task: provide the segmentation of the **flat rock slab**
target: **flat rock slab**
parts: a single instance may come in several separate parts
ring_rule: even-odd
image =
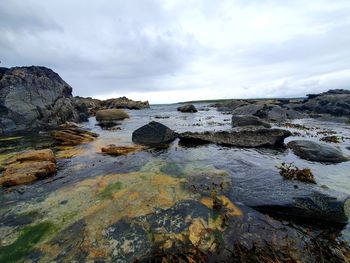
[[[301,158],[306,160],[318,162],[333,163],[337,163],[349,161],[349,158],[343,155],[342,151],[332,146],[322,143],[317,143],[312,141],[304,140],[295,140],[297,141],[292,141],[287,144],[288,148],[292,149],[293,153]]]
[[[264,129],[254,129],[235,131],[229,132],[225,131],[213,132],[186,132],[179,135],[180,141],[182,143],[195,143],[212,143],[231,146],[252,148],[253,147],[264,147],[279,146],[284,145],[284,139],[291,135],[290,131],[279,129]]]

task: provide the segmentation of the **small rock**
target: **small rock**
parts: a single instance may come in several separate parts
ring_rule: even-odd
[[[79,128],[80,127],[73,123],[66,123],[68,124],[61,125],[57,131],[52,132],[52,135],[58,143],[60,145],[69,146],[73,146],[85,143],[87,143],[94,140],[95,138],[99,136],[98,134]]]
[[[153,145],[169,143],[173,141],[177,136],[175,132],[166,126],[160,123],[153,121],[148,124],[141,127],[133,132],[132,137],[132,141],[135,143],[147,145]]]
[[[196,113],[197,111],[196,107],[195,106],[191,104],[192,105],[185,105],[177,108],[177,112],[178,111],[185,113]]]
[[[129,118],[129,115],[124,111],[120,109],[107,109],[105,110],[100,110],[96,112],[96,120],[99,122],[107,122],[119,120],[123,120],[124,119]]]
[[[234,115],[236,116],[232,116],[232,127],[252,126],[262,126],[266,128],[271,128],[271,126],[269,123],[265,122],[259,118],[254,116],[240,115]]]

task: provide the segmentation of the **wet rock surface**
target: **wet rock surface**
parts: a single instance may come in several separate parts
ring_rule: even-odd
[[[200,133],[196,132],[187,132],[179,134],[180,142],[185,144],[194,143],[212,143],[231,146],[240,147],[263,147],[284,146],[284,139],[292,135],[289,131],[278,129],[250,129],[248,130],[244,130],[228,132],[224,131],[218,132],[204,132]]]
[[[153,121],[148,124],[143,126],[136,130],[132,133],[132,141],[135,143],[147,145],[157,145],[169,143],[175,140],[176,136],[176,134],[174,131],[162,124],[154,121]]]
[[[292,149],[295,154],[301,158],[306,160],[318,162],[333,163],[337,163],[349,161],[349,158],[343,155],[343,153],[338,149],[332,146],[322,143],[318,143],[310,141],[304,140],[295,140],[297,141],[292,141],[287,144],[288,148]]]
[[[145,148],[141,146],[117,146],[113,144],[112,144],[104,147],[102,147],[101,152],[107,154],[115,156],[124,155],[137,152]]]

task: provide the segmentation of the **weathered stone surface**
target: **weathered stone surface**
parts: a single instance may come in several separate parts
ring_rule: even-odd
[[[126,155],[139,151],[143,149],[143,147],[139,146],[117,146],[113,144],[101,148],[102,153],[105,153],[111,155],[117,156],[122,155]]]
[[[96,112],[96,120],[99,122],[108,122],[126,119],[127,118],[129,118],[129,115],[124,111],[120,109],[108,109],[104,110],[100,110]]]
[[[257,126],[262,126],[266,128],[271,128],[271,125],[257,117],[253,116],[239,115],[235,115],[233,116],[232,117],[232,127]]]
[[[30,67],[19,67],[11,68],[5,71],[0,79],[0,132],[7,132],[33,129],[37,129],[56,126],[67,121],[80,121],[81,116],[72,100],[72,89],[67,83],[62,80],[58,74],[47,68],[32,66]]]
[[[280,146],[284,145],[284,139],[292,134],[288,131],[280,129],[267,129],[256,129],[242,130],[229,132],[225,131],[213,132],[187,132],[179,134],[180,142],[183,143],[212,143],[231,146],[242,147],[259,147]]]
[[[288,147],[293,150],[294,154],[295,154],[301,158],[311,161],[319,162],[334,163],[338,163],[348,161],[350,159],[343,155],[343,153],[338,149],[329,145],[322,143],[317,143],[312,141],[302,140],[295,140],[297,141],[292,141],[287,144]]]
[[[153,145],[169,143],[176,139],[176,133],[172,130],[166,126],[160,123],[153,121],[143,126],[133,132],[132,137],[132,141],[135,143],[147,145]]]
[[[59,145],[72,146],[90,142],[94,140],[95,138],[99,136],[98,134],[85,130],[81,128],[77,125],[73,123],[67,123],[62,125],[61,125],[58,130],[52,132],[52,135],[58,143]]]
[[[7,186],[11,186],[30,183],[40,178],[49,176],[55,174],[57,169],[56,166],[56,161],[53,152],[49,148],[44,150],[33,150],[22,153],[15,157],[16,162],[9,164],[4,172],[2,177],[0,177],[0,185]]]
[[[177,108],[177,112],[178,111],[185,113],[196,113],[198,111],[195,106],[191,104],[192,105],[185,105]]]
[[[45,161],[56,162],[55,156],[51,149],[44,149],[42,150],[31,150],[23,153],[16,156],[16,161],[22,162],[31,161]]]

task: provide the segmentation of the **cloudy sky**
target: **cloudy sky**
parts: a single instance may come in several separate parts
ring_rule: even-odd
[[[344,0],[208,0],[105,0],[93,1],[49,0],[10,0],[0,6],[0,54],[1,66],[42,65],[53,69],[73,87],[74,95],[102,98],[125,96],[135,99],[148,100],[152,103],[173,102],[197,99],[299,96],[332,88],[350,88],[350,0]]]

